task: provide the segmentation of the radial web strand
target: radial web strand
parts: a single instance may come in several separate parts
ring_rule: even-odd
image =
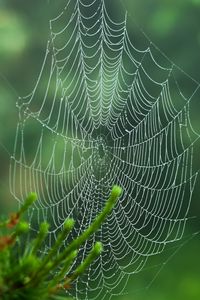
[[[78,257],[72,267],[71,271],[86,257],[97,240],[102,241],[104,248],[102,255],[92,264],[85,275],[77,279],[69,292],[78,299],[107,299],[122,292],[130,276],[141,271],[150,257],[162,252],[167,245],[181,239],[185,228],[197,174],[193,167],[193,149],[200,136],[191,121],[190,106],[199,93],[199,84],[193,80],[172,63],[142,34],[136,38],[128,29],[128,20],[125,14],[123,19],[117,20],[106,1],[100,0],[67,0],[64,4],[59,15],[50,21],[50,35],[43,64],[34,89],[29,95],[18,100],[19,119],[10,170],[10,185],[12,194],[20,203],[30,191],[37,192],[38,201],[29,213],[31,228],[37,232],[39,222],[46,220],[51,223],[51,229],[44,253],[48,252],[49,247],[53,244],[67,217],[73,217],[76,221],[75,227],[68,240],[73,239],[87,228],[102,209],[113,185],[118,184],[123,188],[123,192],[116,206],[98,232],[80,248]],[[139,38],[145,42],[146,46],[142,48]],[[186,87],[188,81],[190,89]]]

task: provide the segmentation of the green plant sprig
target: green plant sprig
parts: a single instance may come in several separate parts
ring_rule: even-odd
[[[30,194],[18,212],[11,215],[9,219],[0,223],[0,227],[10,232],[0,236],[0,299],[5,300],[18,299],[23,300],[27,299],[31,300],[42,299],[40,300],[57,299],[61,290],[70,288],[70,284],[85,272],[88,267],[103,250],[103,246],[100,242],[96,242],[88,255],[85,259],[76,269],[72,274],[69,274],[65,277],[69,270],[71,265],[76,258],[80,247],[93,234],[97,231],[113,208],[122,191],[121,187],[114,186],[102,212],[98,215],[90,226],[79,236],[75,239],[63,250],[58,254],[60,247],[74,226],[75,222],[73,219],[67,219],[64,224],[62,232],[58,236],[56,241],[45,257],[40,256],[40,249],[49,232],[49,224],[46,222],[41,223],[37,236],[25,247],[19,258],[15,255],[17,245],[16,241],[21,241],[24,236],[29,230],[29,224],[21,219],[23,215],[32,204],[36,201],[37,196],[34,192]],[[52,279],[48,274],[57,271],[55,276]]]

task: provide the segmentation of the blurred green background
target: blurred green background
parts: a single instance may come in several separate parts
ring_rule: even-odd
[[[49,25],[48,21],[59,7],[62,1],[46,0],[29,1],[25,0],[0,0],[0,209],[2,214],[13,210],[17,207],[17,203],[11,196],[9,190],[9,160],[12,152],[18,116],[16,106],[17,97],[28,94],[32,89],[38,76],[45,52],[49,31]],[[108,0],[112,6],[123,6],[128,12],[129,18],[134,20],[137,24],[162,51],[176,64],[200,83],[200,0],[136,0],[118,0],[112,1]],[[198,217],[188,224],[186,231],[186,243],[181,247],[172,249],[172,253],[179,249],[161,268],[162,261],[159,257],[155,259],[154,265],[159,267],[148,269],[136,276],[131,277],[128,284],[128,295],[114,297],[119,300],[126,300],[130,299],[139,300],[167,300],[171,299],[180,300],[200,300],[200,247],[199,234],[192,239],[192,234],[200,230],[200,201],[199,197],[200,191],[200,183],[198,179],[191,207],[190,215]],[[156,279],[150,284],[153,278]],[[198,156],[195,160],[200,160]],[[199,124],[200,129],[200,117]]]

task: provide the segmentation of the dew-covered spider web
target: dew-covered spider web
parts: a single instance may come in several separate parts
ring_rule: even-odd
[[[135,36],[125,12],[116,15],[109,1],[97,0],[67,0],[60,8],[60,14],[50,20],[50,34],[43,64],[34,88],[30,94],[18,100],[19,118],[13,155],[11,159],[10,178],[11,192],[18,201],[24,199],[31,190],[37,192],[38,200],[34,208],[29,213],[30,223],[33,230],[38,230],[38,224],[44,220],[51,222],[51,229],[44,253],[53,244],[67,217],[72,217],[77,221],[70,238],[74,238],[86,229],[102,209],[113,185],[118,183],[124,191],[114,209],[98,232],[82,246],[72,269],[86,257],[95,241],[102,241],[104,248],[103,253],[75,283],[69,292],[78,299],[107,299],[122,292],[130,276],[141,271],[150,257],[162,252],[167,245],[181,239],[185,228],[197,174],[193,167],[193,149],[200,136],[192,122],[190,106],[199,92],[199,84],[181,70],[168,59],[141,33]]]

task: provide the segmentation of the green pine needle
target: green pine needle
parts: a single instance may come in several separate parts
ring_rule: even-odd
[[[105,219],[112,209],[122,192],[121,187],[114,186],[104,208],[89,227],[79,236],[75,239],[63,250],[59,253],[60,247],[74,226],[75,222],[73,219],[67,219],[63,225],[63,229],[57,238],[56,242],[45,257],[40,255],[40,250],[49,232],[49,224],[45,222],[41,223],[37,236],[23,247],[20,250],[20,244],[23,244],[24,237],[29,231],[29,225],[26,221],[22,220],[22,216],[37,199],[37,196],[34,192],[29,195],[18,212],[11,215],[9,219],[0,224],[2,231],[0,235],[0,299],[5,300],[53,300],[70,299],[60,296],[62,290],[69,288],[71,283],[84,273],[91,263],[100,255],[103,250],[103,246],[100,242],[96,242],[89,254],[81,264],[76,269],[73,273],[66,276],[72,264],[78,255],[78,251],[80,247],[94,232],[98,230]],[[52,271],[55,275],[52,279],[50,276]],[[21,255],[17,256],[19,248]]]

